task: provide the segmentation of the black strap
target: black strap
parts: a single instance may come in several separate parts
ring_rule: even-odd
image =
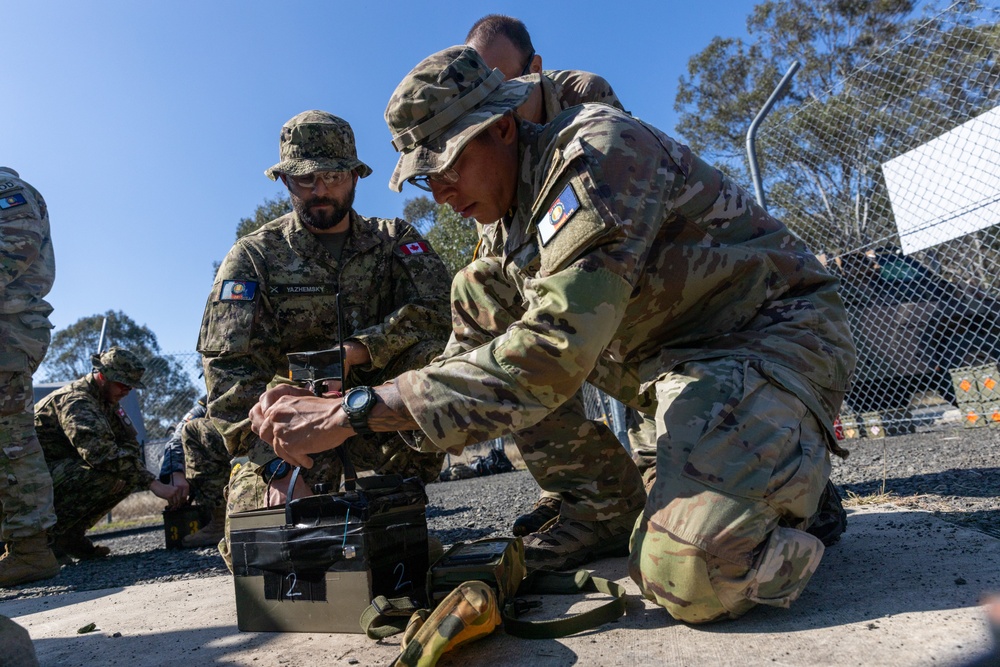
[[[523,621],[516,618],[522,611],[516,599],[502,610],[504,630],[514,636],[530,639],[550,639],[568,636],[615,620],[625,614],[626,605],[625,590],[620,584],[592,575],[584,569],[573,572],[558,572],[534,571],[526,577],[518,590],[518,595],[539,594],[571,594],[597,592],[612,596],[612,600],[592,609],[567,618],[539,621]]]
[[[403,632],[413,613],[420,609],[413,599],[406,597],[389,599],[384,596],[377,596],[361,615],[360,622],[361,627],[369,638],[379,640]]]

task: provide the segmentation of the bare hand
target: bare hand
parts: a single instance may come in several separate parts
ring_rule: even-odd
[[[171,474],[171,485],[177,489],[177,506],[181,505],[187,502],[190,494],[190,486],[186,479],[185,473],[175,472]]]
[[[336,448],[354,433],[340,407],[341,399],[286,393],[272,400],[270,395],[276,388],[266,393],[250,412],[252,430],[263,440],[273,446],[276,455],[292,465],[311,468],[313,463],[308,454],[321,452]]]
[[[158,480],[153,480],[150,485],[149,490],[162,499],[166,500],[171,508],[179,506],[178,497],[178,491],[177,487],[164,484]]]

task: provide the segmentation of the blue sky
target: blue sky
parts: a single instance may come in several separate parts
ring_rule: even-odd
[[[402,77],[425,56],[462,41],[473,21],[488,13],[506,13],[524,20],[547,69],[586,69],[608,78],[628,110],[672,134],[676,118],[672,102],[689,57],[703,49],[715,35],[746,38],[745,19],[754,3],[748,0],[617,2],[362,2],[191,0],[110,2],[32,0],[6,4],[0,49],[5,91],[0,107],[0,164],[12,167],[42,192],[49,206],[58,274],[50,298],[56,328],[110,309],[121,310],[156,333],[164,352],[193,352],[214,265],[231,248],[239,219],[283,189],[262,175],[276,161],[280,125],[303,109],[322,109],[346,118],[355,129],[360,157],[375,173],[360,183],[354,208],[366,216],[400,216],[405,200],[422,193],[408,186],[398,195],[386,187],[396,159],[383,118],[386,101]]]

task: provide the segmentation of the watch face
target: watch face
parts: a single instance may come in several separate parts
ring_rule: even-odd
[[[290,471],[290,464],[279,458],[275,458],[268,462],[264,468],[264,475],[266,480],[282,479]]]
[[[363,409],[368,401],[368,396],[366,392],[357,390],[349,392],[345,397],[344,400],[348,408],[356,410]]]

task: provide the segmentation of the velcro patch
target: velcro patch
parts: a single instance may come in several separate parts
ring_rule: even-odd
[[[567,185],[553,203],[546,214],[538,223],[538,229],[543,246],[547,244],[579,208],[579,201],[571,184]]]
[[[3,210],[27,204],[27,201],[23,194],[17,193],[0,199],[0,210]]]
[[[253,299],[256,295],[258,282],[254,281],[230,280],[223,280],[219,298],[222,301],[248,301]]]
[[[327,295],[336,293],[336,288],[334,285],[316,284],[269,284],[267,287],[268,294],[273,296],[288,295]]]
[[[422,241],[418,241],[398,246],[401,252],[406,255],[421,254],[430,252],[430,248],[426,242]]]

